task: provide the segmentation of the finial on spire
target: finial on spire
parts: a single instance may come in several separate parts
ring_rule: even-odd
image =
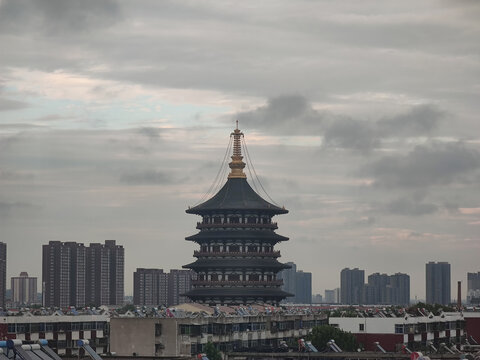
[[[227,178],[246,178],[246,174],[242,171],[244,170],[246,164],[242,161],[243,157],[241,153],[241,139],[244,135],[238,128],[238,120],[236,120],[236,129],[230,134],[234,137],[233,148],[233,155],[231,156],[232,162],[229,163],[229,167],[231,168],[231,171]]]

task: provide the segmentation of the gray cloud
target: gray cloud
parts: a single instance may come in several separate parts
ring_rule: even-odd
[[[425,188],[434,185],[447,185],[456,182],[465,182],[467,176],[480,168],[480,152],[461,143],[436,143],[429,145],[420,145],[415,147],[412,151],[405,155],[398,154],[384,157],[365,166],[360,172],[361,174],[372,177],[375,181],[375,185],[388,188]]]
[[[418,216],[430,214],[435,213],[439,209],[437,205],[433,204],[425,203],[410,199],[406,198],[400,198],[387,203],[384,207],[384,210],[392,214],[408,216]]]
[[[0,4],[0,29],[6,32],[14,32],[39,31],[47,33],[48,35],[63,36],[67,33],[82,32],[90,32],[96,29],[110,26],[117,21],[120,16],[120,9],[117,2],[110,0],[84,0],[80,2],[72,0],[3,0]]]
[[[121,182],[130,185],[152,185],[173,184],[174,180],[171,175],[167,172],[163,171],[151,170],[147,170],[143,171],[140,171],[128,173],[123,174],[120,179]]]
[[[0,98],[0,111],[8,111],[22,109],[29,107],[29,104],[25,102],[6,98]]]
[[[268,100],[267,104],[251,111],[239,113],[234,117],[240,120],[243,126],[254,128],[278,135],[310,135],[323,136],[323,146],[327,148],[340,148],[356,150],[366,153],[382,146],[382,140],[395,137],[405,137],[429,135],[437,129],[440,121],[445,113],[435,106],[428,104],[413,106],[408,111],[374,121],[359,120],[345,115],[317,111],[306,97],[298,95],[282,95]]]

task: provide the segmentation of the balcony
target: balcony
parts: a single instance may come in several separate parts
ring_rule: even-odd
[[[262,252],[218,252],[198,251],[194,251],[194,256],[197,257],[270,257],[275,258],[280,257],[280,251]]]
[[[274,285],[275,286],[279,286],[283,285],[283,280],[259,281],[249,281],[251,280],[244,281],[240,281],[218,280],[217,281],[211,280],[192,280],[192,285],[199,286],[216,286],[214,287],[223,286],[235,287],[248,286],[270,286]]]
[[[222,223],[218,224],[212,223],[207,223],[197,222],[197,226],[196,227],[197,229],[214,228],[243,228],[266,229],[271,229],[273,230],[278,229],[277,223],[270,223],[266,224],[258,223]]]

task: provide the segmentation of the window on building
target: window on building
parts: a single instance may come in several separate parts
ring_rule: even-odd
[[[359,325],[359,331],[365,331],[365,324],[361,323]]]
[[[398,334],[403,334],[404,332],[404,325],[402,324],[395,324],[395,333]]]
[[[160,336],[162,333],[162,325],[160,324],[155,324],[155,336]]]

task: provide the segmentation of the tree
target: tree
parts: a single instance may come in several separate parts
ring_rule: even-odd
[[[313,328],[311,333],[305,339],[311,341],[314,346],[320,351],[326,350],[327,346],[327,342],[333,339],[340,348],[345,351],[356,351],[358,347],[358,344],[355,336],[350,333],[328,325],[321,325]]]
[[[214,344],[210,342],[209,342],[205,345],[204,350],[204,352],[207,356],[209,360],[222,360],[222,356],[220,351],[216,348]]]

